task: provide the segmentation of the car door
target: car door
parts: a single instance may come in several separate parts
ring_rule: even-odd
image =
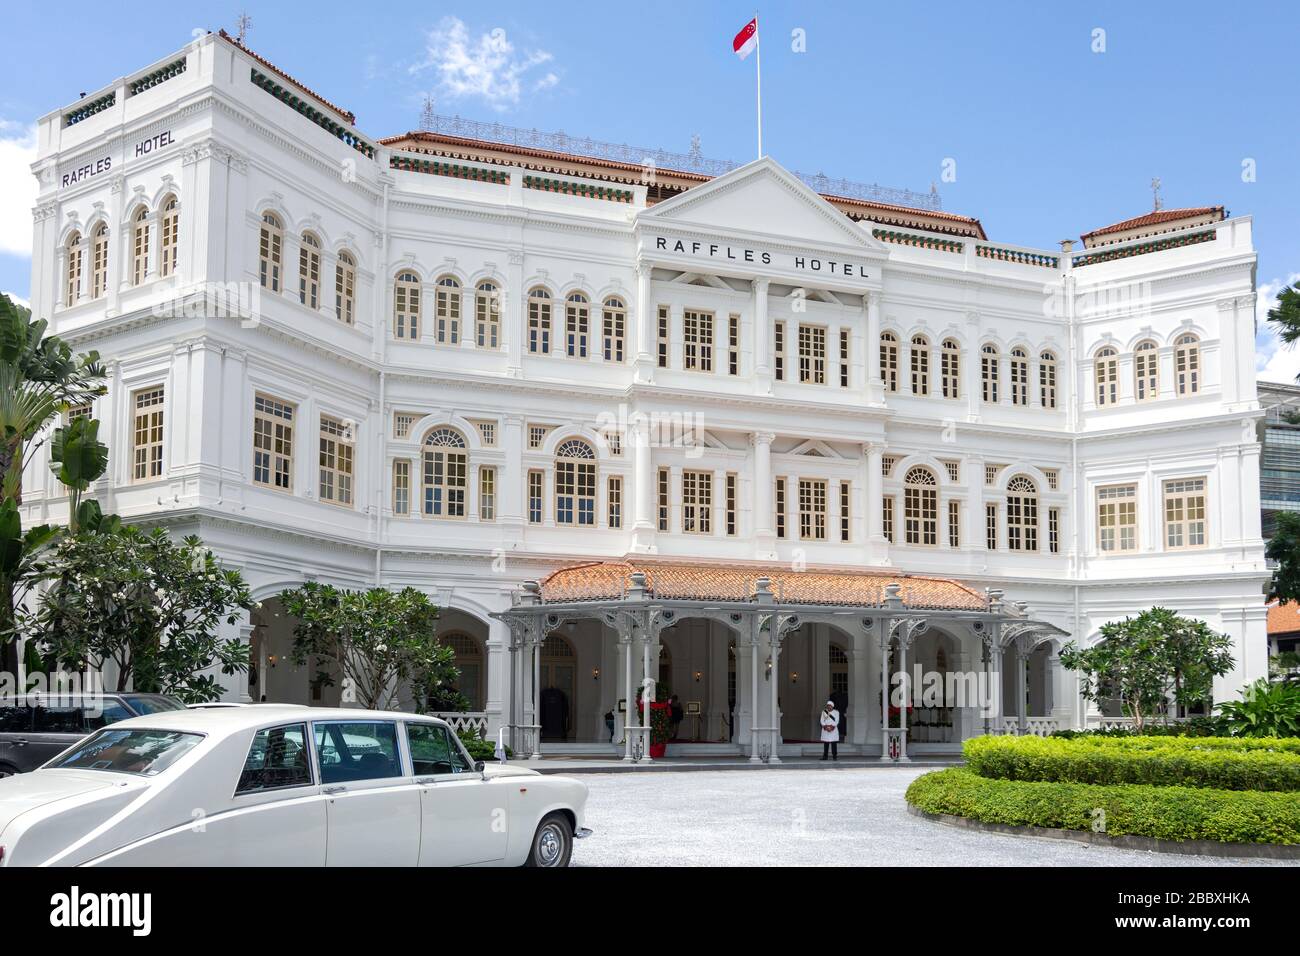
[[[353,721],[320,721],[313,723],[313,735],[327,814],[327,866],[415,866],[419,858],[421,815],[421,789],[403,769],[396,721],[361,720]]]
[[[26,749],[30,743],[32,720],[32,709],[24,701],[12,699],[8,702],[0,702],[0,777],[26,770],[27,757]]]
[[[421,814],[420,866],[457,866],[501,861],[506,855],[509,823],[506,801],[507,789],[487,783],[449,729],[440,723],[407,722],[406,731],[414,778],[420,788]]]

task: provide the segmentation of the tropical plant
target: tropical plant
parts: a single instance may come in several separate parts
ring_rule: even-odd
[[[1289,681],[1271,682],[1266,679],[1261,679],[1243,689],[1241,700],[1221,703],[1218,708],[1225,719],[1228,732],[1234,736],[1251,737],[1300,737],[1300,685]]]
[[[1080,696],[1099,705],[1117,698],[1141,733],[1148,716],[1165,713],[1169,700],[1186,707],[1210,698],[1214,678],[1228,673],[1233,665],[1231,637],[1214,632],[1205,622],[1179,616],[1166,608],[1153,608],[1120,622],[1111,622],[1101,627],[1101,640],[1084,650],[1071,641],[1061,650],[1060,659],[1063,666],[1081,673]]]
[[[1277,512],[1275,530],[1266,547],[1265,556],[1275,567],[1269,584],[1268,599],[1283,602],[1300,601],[1300,513],[1290,512]]]
[[[1291,345],[1300,340],[1300,281],[1292,285],[1284,286],[1278,293],[1275,304],[1267,313],[1267,321],[1274,324],[1280,339],[1286,344]]]
[[[69,491],[69,530],[75,533],[98,513],[98,505],[90,501],[83,501],[83,495],[93,482],[107,472],[108,448],[98,440],[99,420],[87,417],[79,417],[71,420],[67,426],[55,429],[50,451],[51,469],[59,480]]]
[[[46,586],[31,614],[23,614],[22,629],[42,648],[49,663],[76,671],[92,668],[102,672],[106,664],[116,665],[116,689],[167,693],[189,703],[217,699],[222,691],[212,668],[231,674],[248,670],[248,648],[237,637],[221,638],[220,624],[233,624],[255,605],[238,571],[224,568],[196,536],[176,541],[161,527],[147,532],[133,526],[122,526],[115,516],[103,517],[94,502],[86,502],[81,509],[87,523],[80,532],[57,539],[34,563],[33,578]]]
[[[363,591],[350,591],[310,581],[299,588],[284,591],[280,596],[285,611],[296,618],[293,658],[299,665],[318,658],[344,677],[344,699],[352,698],[369,709],[388,709],[404,689],[421,702],[428,680],[445,681],[447,666],[454,668],[454,651],[436,641],[437,608],[424,593],[409,587],[397,592],[378,587]],[[330,672],[322,669],[317,676],[324,683],[334,682]]]

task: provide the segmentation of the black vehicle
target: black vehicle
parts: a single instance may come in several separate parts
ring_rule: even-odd
[[[0,699],[0,778],[33,770],[99,728],[131,717],[185,709],[182,703],[165,695],[148,693],[113,693],[100,695],[58,695]]]

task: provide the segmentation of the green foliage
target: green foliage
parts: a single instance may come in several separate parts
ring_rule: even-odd
[[[457,732],[459,738],[472,758],[476,760],[490,761],[495,759],[496,742],[483,738],[475,727],[467,727]],[[507,745],[505,751],[508,759],[513,757],[513,750]]]
[[[1300,281],[1293,285],[1283,287],[1278,293],[1275,305],[1268,311],[1266,320],[1274,324],[1279,337],[1285,344],[1292,345],[1300,340]]]
[[[1101,784],[1139,784],[1209,788],[1225,790],[1300,791],[1300,739],[1292,751],[1240,747],[1235,739],[1222,742],[1228,746],[1206,745],[1210,739],[1164,738],[1134,745],[1139,738],[1115,739],[1093,737],[1072,740],[1033,737],[985,736],[966,740],[962,748],[969,769],[983,777],[1009,780]]]
[[[1271,682],[1264,678],[1245,688],[1241,700],[1221,703],[1218,707],[1225,721],[1228,732],[1236,736],[1246,737],[1285,738],[1300,736],[1300,685],[1289,681]]]
[[[1140,734],[1133,727],[1117,727],[1082,730],[1063,729],[1052,732],[1051,737],[1067,739],[1099,737],[1119,738],[1136,736],[1189,737],[1213,737],[1226,734],[1222,718],[1198,716],[1189,719],[1166,723],[1146,723]]]
[[[1108,835],[1132,834],[1166,840],[1205,840],[1232,843],[1300,845],[1300,797],[1290,792],[1231,791],[1165,786],[1027,782],[984,778],[966,767],[928,773],[914,780],[905,794],[908,802],[924,812],[960,816],[989,823],[1088,831],[1101,819]]]
[[[109,660],[118,666],[117,690],[165,692],[187,703],[216,700],[222,692],[215,675],[199,673],[214,667],[227,675],[248,669],[248,649],[237,638],[221,639],[218,633],[221,623],[232,624],[255,606],[238,571],[223,568],[196,536],[176,542],[164,529],[144,530],[100,517],[92,524],[96,529],[60,537],[34,563],[33,578],[46,586],[32,613],[23,615],[23,630],[43,648],[50,663],[78,671],[90,666],[100,671]]]
[[[50,451],[51,458],[50,467],[60,482],[69,489],[69,530],[75,533],[81,526],[83,518],[89,518],[89,513],[83,514],[82,494],[106,472],[108,463],[108,447],[98,440],[99,421],[88,417],[74,418],[67,426],[55,429]]]
[[[1100,642],[1084,650],[1071,641],[1060,652],[1062,666],[1080,672],[1080,695],[1099,705],[1110,699],[1118,699],[1141,732],[1149,716],[1165,711],[1169,698],[1187,707],[1205,700],[1211,696],[1214,677],[1228,673],[1233,665],[1231,637],[1214,632],[1205,622],[1180,616],[1167,609],[1156,607],[1140,613],[1137,617],[1102,625]]]
[[[293,656],[296,663],[305,664],[312,658],[322,658],[343,676],[358,703],[370,709],[389,709],[403,689],[409,687],[419,702],[424,704],[424,689],[430,682],[445,683],[448,666],[454,671],[454,651],[438,643],[436,633],[438,609],[423,592],[407,587],[398,592],[376,587],[365,591],[349,591],[311,581],[299,588],[285,591],[280,596],[286,612],[297,618]],[[321,671],[317,679],[332,680],[327,672]]]
[[[1279,511],[1276,515],[1276,528],[1266,547],[1266,556],[1275,566],[1269,585],[1268,600],[1278,600],[1284,603],[1300,600],[1300,513]]]

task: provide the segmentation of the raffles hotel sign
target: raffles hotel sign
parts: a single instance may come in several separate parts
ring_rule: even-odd
[[[864,264],[841,256],[829,256],[815,251],[801,252],[774,252],[766,249],[724,242],[712,242],[656,236],[652,238],[654,251],[736,265],[768,266],[787,272],[855,279],[869,279],[871,275]]]

